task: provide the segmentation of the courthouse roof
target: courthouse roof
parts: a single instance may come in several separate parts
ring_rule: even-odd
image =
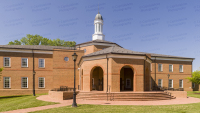
[[[72,50],[75,48],[73,47],[69,47],[57,46],[53,46],[39,45],[0,45],[0,48],[15,49],[26,49],[33,50],[31,49],[38,50],[46,50],[61,49],[68,49]]]
[[[79,47],[84,46],[94,45],[95,43],[104,44],[109,44],[110,46],[115,45],[119,46],[120,48],[121,46],[113,42],[102,40],[100,40],[96,39],[98,40],[94,40],[86,42],[79,44],[76,45],[76,47],[77,47],[81,46]]]
[[[112,53],[110,54],[124,54],[129,55],[127,54],[132,55],[143,55],[150,54],[152,58],[153,57],[161,57],[176,58],[180,58],[195,59],[193,58],[182,57],[176,56],[167,55],[159,54],[150,53],[140,52],[134,51],[126,49],[116,46],[111,46],[113,47],[106,48],[102,50],[89,54],[82,56],[85,57],[94,56],[99,55],[108,54]]]

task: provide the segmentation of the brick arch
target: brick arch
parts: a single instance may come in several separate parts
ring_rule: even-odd
[[[119,69],[118,71],[119,75],[121,70],[124,66],[128,66],[133,70],[134,74],[133,76],[135,76],[137,72],[138,71],[136,71],[134,66],[129,64],[123,64]]]
[[[92,65],[90,69],[90,75],[91,77],[91,72],[93,72],[93,70],[97,67],[101,67],[103,71],[103,75],[105,71],[103,70],[105,70],[102,65],[98,64],[94,64],[96,65]]]
[[[90,92],[92,89],[92,83],[91,85],[92,81],[92,75],[94,71],[94,69],[97,69],[95,68],[100,67],[102,69],[103,73],[102,74],[103,78],[102,82],[103,81],[102,85],[102,89],[105,90],[104,87],[104,78],[105,80],[104,75],[104,71],[105,73],[103,66],[101,65],[96,64],[95,66],[94,64],[90,70]],[[97,90],[99,90],[98,88]],[[95,80],[95,79],[94,78],[94,80]]]
[[[133,91],[136,91],[136,76],[135,76],[137,73],[137,71],[136,71],[134,66],[129,64],[123,64],[118,70],[119,75],[121,76],[121,69],[125,66],[127,66],[131,68],[133,72]]]

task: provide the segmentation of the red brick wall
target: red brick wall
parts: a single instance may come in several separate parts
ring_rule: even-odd
[[[168,87],[168,79],[167,75],[170,74],[170,75],[169,79],[173,79],[173,88],[179,88],[179,79],[183,79],[183,87],[185,91],[191,91],[192,89],[192,83],[187,80],[186,77],[190,77],[191,76],[192,68],[192,63],[187,61],[170,61],[166,60],[162,61],[161,60],[157,60],[156,63],[156,84],[158,83],[158,79],[162,79],[163,81],[163,87]],[[154,62],[156,61],[153,61],[152,66],[151,76],[155,82],[155,64]],[[158,71],[158,65],[159,63],[163,65],[163,71],[161,72]],[[169,72],[169,64],[173,64],[173,72]],[[179,65],[183,65],[183,72],[179,72]]]

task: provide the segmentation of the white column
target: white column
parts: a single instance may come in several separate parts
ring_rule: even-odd
[[[100,32],[102,32],[101,29],[101,23],[100,26]]]

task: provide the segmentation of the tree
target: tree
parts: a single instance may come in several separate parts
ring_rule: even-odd
[[[11,41],[11,43],[10,41],[8,45],[21,45],[21,42],[17,40],[14,40],[14,42]]]
[[[36,34],[37,35],[33,35],[27,34],[26,37],[22,37],[19,42],[17,39],[16,41],[15,39],[13,43],[12,41],[7,44],[10,45],[42,45],[57,46],[72,47],[73,47],[77,44],[76,43],[75,41],[68,41],[60,40],[59,38],[51,40],[52,39],[45,38],[41,36]]]
[[[0,80],[1,82],[1,78],[2,74],[1,76],[3,69],[4,68],[0,68]]]
[[[187,79],[191,82],[196,84],[200,84],[200,71],[199,70],[195,70],[197,71],[192,72],[192,77],[187,77]]]

